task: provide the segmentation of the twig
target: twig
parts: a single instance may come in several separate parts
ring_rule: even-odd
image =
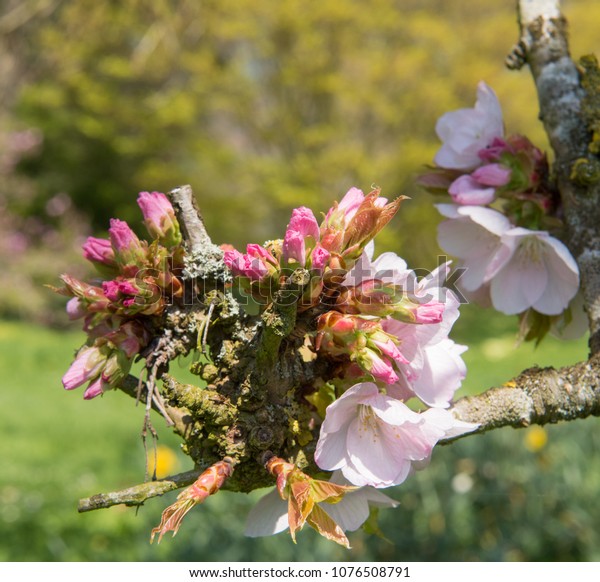
[[[207,247],[213,244],[207,232],[195,200],[191,186],[185,185],[177,188],[168,193],[174,208],[182,233],[184,240],[187,243],[189,252],[200,252]]]
[[[170,420],[168,424],[173,426],[174,430],[183,437],[187,434],[190,426],[191,420],[189,416],[189,412],[183,408],[169,406],[164,401],[153,398],[151,408]],[[140,380],[132,375],[128,375],[117,388],[136,400],[138,393],[138,385],[140,385]],[[141,397],[144,398],[147,394],[147,387],[145,382],[141,381]]]
[[[222,261],[223,253],[219,247],[212,243],[211,239],[206,229],[191,188],[188,184],[177,188],[169,192],[169,197],[173,205],[181,230],[186,250],[186,265],[183,276],[184,279],[211,279],[222,282],[229,281],[231,277],[230,273]]]
[[[164,479],[144,483],[119,491],[99,494],[79,500],[78,511],[81,513],[98,509],[108,508],[115,505],[124,504],[128,506],[138,506],[143,504],[146,500],[189,485],[193,483],[203,471],[198,470],[194,470],[168,477]]]

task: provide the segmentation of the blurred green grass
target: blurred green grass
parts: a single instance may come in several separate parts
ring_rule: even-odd
[[[539,429],[516,430],[504,429],[435,449],[431,466],[389,493],[401,502],[400,508],[381,512],[380,523],[387,540],[357,532],[349,535],[353,548],[350,553],[306,530],[300,534],[297,547],[284,535],[253,540],[243,537],[245,515],[262,492],[247,495],[222,493],[191,513],[175,539],[167,538],[159,545],[149,545],[149,533],[176,492],[150,501],[138,510],[121,507],[79,515],[76,508],[78,498],[129,486],[144,480],[144,451],[140,437],[144,409],[122,393],[110,393],[89,403],[82,400],[82,389],[66,393],[59,382],[83,336],[77,332],[58,332],[23,323],[0,322],[0,457],[0,559],[6,561],[108,561],[171,560],[176,561],[395,560],[600,560],[600,511],[595,503],[600,485],[600,435],[597,418]],[[537,351],[529,345],[514,348],[514,321],[467,305],[455,337],[471,346],[465,356],[470,372],[461,393],[474,393],[509,379],[527,366],[568,364],[586,358],[585,340],[564,343],[548,338]],[[179,442],[158,416],[153,420],[160,433],[160,444],[177,451]],[[177,471],[191,468],[187,458],[177,452]]]

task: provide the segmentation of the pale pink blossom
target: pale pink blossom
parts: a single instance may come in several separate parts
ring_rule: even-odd
[[[382,320],[382,329],[397,340],[396,347],[403,357],[393,357],[395,373],[398,379],[388,387],[388,393],[396,398],[407,399],[416,396],[430,406],[447,407],[466,376],[466,367],[461,355],[467,348],[448,339],[448,335],[459,314],[459,300],[453,292],[444,286],[450,271],[450,263],[445,263],[419,280],[414,271],[408,269],[405,260],[390,251],[373,260],[364,253],[345,279],[345,284],[356,284],[366,277],[375,276],[381,280],[403,286],[411,301],[422,313],[421,324],[409,323],[388,317]]]
[[[388,333],[394,334],[400,342],[400,347],[409,364],[399,364],[399,380],[387,388],[388,394],[396,398],[407,400],[415,396],[430,406],[448,408],[456,392],[466,376],[467,368],[461,356],[468,348],[457,343],[442,334],[432,334],[432,330],[419,326],[414,326],[390,319],[384,327]]]
[[[435,206],[440,213],[450,219],[441,223],[438,228],[438,242],[445,251],[461,259],[466,270],[460,281],[461,285],[468,291],[474,291],[491,280],[503,265],[510,252],[502,243],[502,235],[513,227],[510,222],[502,213],[492,209],[476,206],[457,206],[449,204],[440,204]]]
[[[502,138],[504,132],[501,108],[494,91],[485,82],[479,82],[477,90],[477,101],[474,108],[461,109],[444,114],[438,121],[436,125],[436,132],[443,144],[433,160],[438,166],[449,169],[472,170],[482,163],[478,152],[493,143],[495,138]]]
[[[357,384],[328,406],[315,453],[315,462],[323,470],[341,470],[345,478],[355,485],[362,486],[368,485],[379,488],[401,484],[413,470],[418,468],[417,463],[426,462],[434,446],[440,439],[465,433],[475,429],[476,425],[457,420],[448,411],[441,409],[430,409],[422,413],[416,413],[398,400],[380,392],[375,384],[367,382]]]
[[[398,363],[399,379],[394,385],[388,387],[388,393],[396,398],[407,399],[416,396],[430,406],[447,408],[456,391],[461,385],[466,375],[466,366],[461,356],[467,348],[448,338],[451,328],[459,316],[459,300],[453,292],[442,286],[450,270],[450,264],[446,263],[415,284],[414,297],[424,299],[431,297],[436,297],[444,301],[444,310],[441,323],[426,325],[417,325],[405,323],[388,318],[382,325],[385,331],[397,338],[400,344],[399,348],[406,359],[406,363]]]
[[[579,289],[579,272],[576,262],[564,244],[546,232],[529,230],[524,228],[516,227],[505,232],[501,238],[502,248],[499,254],[503,259],[498,270],[491,281],[491,299],[495,309],[508,315],[520,313],[531,307],[540,313],[548,315],[557,315],[564,311]]]
[[[460,284],[468,291],[486,296],[488,287],[491,303],[495,309],[506,314],[517,314],[531,308],[545,315],[558,315],[567,307],[579,289],[579,273],[577,264],[564,244],[544,231],[534,231],[520,227],[513,227],[507,217],[492,209],[468,206],[437,205],[438,210],[449,219],[439,225],[438,240],[443,249],[461,259],[466,270]]]
[[[385,508],[398,506],[398,502],[372,487],[362,487],[356,490],[346,493],[338,503],[332,504],[321,504],[320,507],[340,526],[343,531],[356,531],[368,519],[371,507]],[[285,531],[288,527],[288,502],[281,498],[277,489],[273,489],[259,500],[254,506],[248,515],[245,533],[247,537],[260,537],[272,535]],[[337,484],[349,485],[339,471],[332,474],[330,481]]]

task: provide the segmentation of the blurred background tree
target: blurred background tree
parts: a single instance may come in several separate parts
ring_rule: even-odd
[[[279,236],[293,206],[303,204],[322,211],[354,184],[364,189],[376,184],[391,196],[402,193],[415,198],[386,236],[411,262],[426,267],[437,251],[434,234],[435,212],[420,202],[427,197],[414,187],[414,177],[431,158],[438,144],[433,130],[436,118],[447,110],[474,103],[476,82],[483,78],[497,90],[506,109],[507,124],[543,140],[541,128],[536,127],[536,102],[531,81],[505,71],[502,61],[516,35],[514,8],[510,2],[386,0],[175,0],[102,2],[42,0],[7,1],[1,25],[7,50],[17,64],[18,79],[10,82],[12,114],[22,126],[36,129],[43,138],[42,146],[18,165],[18,172],[35,180],[35,195],[24,211],[41,214],[50,198],[64,191],[90,219],[94,230],[104,229],[113,214],[137,222],[134,200],[139,190],[167,190],[185,181],[193,185],[213,238],[237,244]],[[429,234],[414,245],[410,242],[424,230]]]
[[[135,202],[139,190],[168,190],[183,183],[192,184],[213,240],[238,245],[282,236],[292,208],[302,204],[323,212],[350,187],[380,186],[385,194],[412,197],[382,234],[382,250],[393,249],[415,267],[435,267],[437,215],[430,196],[414,186],[414,179],[436,152],[435,120],[446,111],[474,105],[476,83],[482,78],[498,92],[509,131],[526,134],[543,149],[547,142],[538,118],[537,98],[529,74],[506,71],[503,62],[517,36],[515,5],[503,0],[193,0],[0,0],[0,311],[0,316],[64,324],[63,301],[42,288],[65,270],[83,278],[80,245],[86,234],[103,234],[112,215],[141,225]],[[60,377],[82,337],[0,322],[0,375],[8,388],[0,393],[0,453],[6,465],[0,477],[0,529],[7,528],[0,559],[325,559],[350,558],[304,533],[297,548],[285,538],[241,542],[242,518],[224,518],[230,498],[208,505],[193,524],[170,545],[146,547],[148,525],[154,525],[163,505],[156,502],[135,522],[132,511],[115,509],[96,516],[77,516],[72,500],[144,475],[137,429],[129,409],[104,398],[94,409],[71,394],[58,394]],[[597,461],[589,461],[599,446],[584,422],[550,429],[549,445],[523,447],[524,433],[505,430],[437,451],[438,463],[394,493],[403,506],[384,515],[383,527],[393,544],[356,534],[354,559],[598,559]],[[530,363],[565,364],[584,357],[584,343],[517,359],[511,347],[516,322],[464,307],[456,339],[474,346],[467,355],[470,372],[467,392],[501,382]],[[590,0],[565,0],[562,4],[571,26],[574,56],[599,50],[600,3]],[[15,422],[13,411],[22,405],[25,391],[32,404],[28,414],[35,428]],[[248,510],[250,500],[236,497],[236,517]],[[106,445],[92,453],[87,443],[102,434]]]

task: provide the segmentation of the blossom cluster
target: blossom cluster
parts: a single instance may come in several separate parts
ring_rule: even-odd
[[[466,270],[460,284],[468,296],[505,314],[520,314],[522,321],[534,318],[547,320],[548,325],[574,316],[569,307],[579,288],[579,274],[577,264],[564,244],[557,238],[562,232],[559,199],[547,181],[549,172],[546,156],[525,137],[518,135],[505,135],[501,107],[491,87],[482,82],[478,86],[476,107],[446,113],[437,122],[436,131],[443,144],[434,158],[436,167],[420,178],[421,183],[433,192],[445,192],[452,198],[452,203],[437,204],[438,211],[447,219],[440,224],[438,234],[440,246],[449,253],[459,258]]]
[[[232,249],[225,251],[225,262],[242,288],[265,306],[274,300],[274,289],[280,288],[291,268],[301,267],[311,271],[312,279],[298,305],[299,310],[317,306],[316,330],[312,335],[312,347],[319,357],[330,359],[339,371],[339,377],[327,384],[329,397],[318,391],[308,398],[318,408],[328,398],[315,455],[315,462],[321,469],[334,472],[332,479],[343,484],[364,488],[339,496],[348,500],[325,504],[322,511],[347,525],[346,529],[356,529],[363,521],[350,517],[351,507],[365,520],[370,502],[393,506],[394,501],[374,490],[400,484],[414,471],[426,465],[437,441],[474,430],[477,426],[459,421],[447,410],[467,371],[461,355],[467,347],[456,344],[447,336],[459,315],[459,299],[444,285],[451,266],[447,263],[420,280],[401,257],[389,251],[374,259],[372,239],[396,212],[398,201],[388,202],[375,191],[366,196],[354,187],[326,213],[320,226],[309,209],[301,208],[294,210],[283,240],[270,242],[264,246],[248,245],[246,255]],[[247,535],[268,535],[292,526],[282,500],[293,498],[293,486],[263,498],[250,517]],[[406,403],[417,397],[424,412],[417,412]],[[328,537],[343,543],[333,527]],[[309,477],[297,476],[304,484]],[[286,474],[296,475],[289,467]],[[315,492],[315,503],[320,499]]]
[[[183,266],[183,253],[180,229],[170,202],[164,194],[157,192],[141,192],[138,199],[147,231],[153,239],[151,243],[139,239],[126,222],[111,218],[108,239],[89,237],[83,247],[84,257],[94,265],[100,277],[91,283],[80,281],[66,274],[61,277],[65,286],[57,292],[71,297],[67,305],[67,313],[71,319],[83,318],[83,329],[88,337],[87,343],[79,350],[73,363],[63,377],[63,386],[69,390],[88,383],[83,397],[90,400],[120,383],[130,370],[133,360],[150,342],[155,323],[173,299],[182,295],[183,290],[178,274]]]
[[[396,213],[402,198],[389,202],[375,190],[366,196],[356,188],[352,188],[340,203],[331,208],[320,225],[311,210],[305,207],[294,209],[283,239],[266,242],[264,246],[257,244],[248,244],[244,254],[232,248],[225,248],[224,262],[231,271],[241,292],[251,297],[260,305],[268,305],[291,272],[299,268],[309,271],[312,276],[310,285],[308,285],[298,303],[301,311],[319,303],[328,281],[340,271],[344,272],[354,264],[366,246]]]

